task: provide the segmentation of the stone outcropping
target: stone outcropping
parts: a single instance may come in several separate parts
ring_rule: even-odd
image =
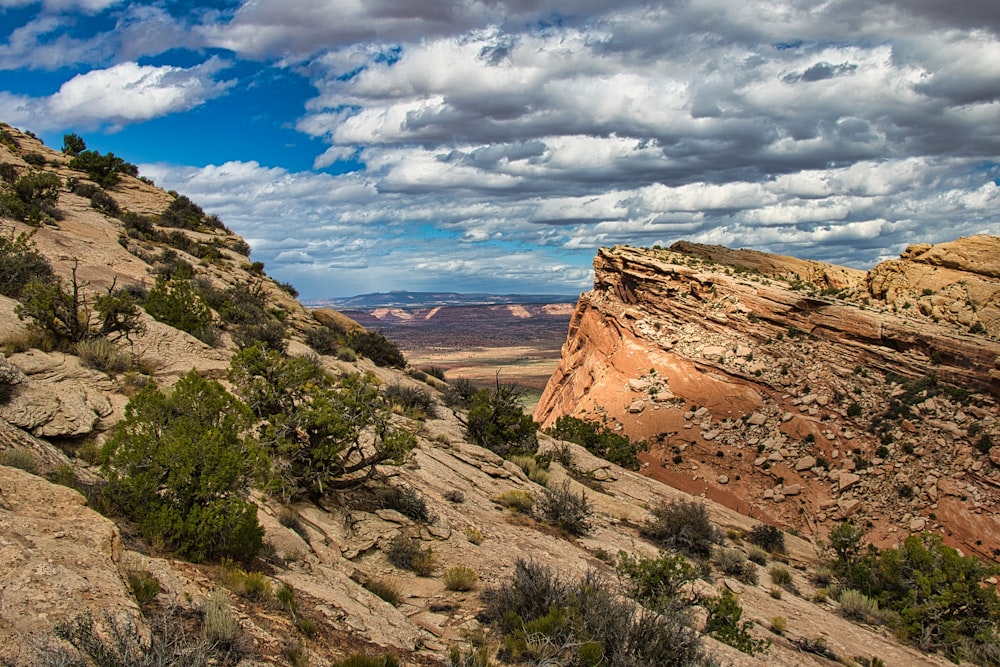
[[[989,444],[1000,436],[996,402],[1000,381],[1000,238],[981,236],[936,246],[916,246],[867,272],[751,251],[678,243],[668,249],[603,248],[595,260],[595,287],[580,298],[558,366],[539,402],[534,418],[546,427],[565,414],[608,421],[629,436],[651,444],[644,473],[689,491],[703,493],[753,516],[766,516],[821,537],[833,521],[850,517],[873,521],[873,539],[892,544],[915,515],[967,550],[992,558],[1000,543],[995,527],[1000,509],[1000,471],[988,456]],[[961,489],[945,501],[939,488]]]

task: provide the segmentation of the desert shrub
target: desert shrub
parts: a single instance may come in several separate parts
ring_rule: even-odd
[[[844,589],[840,594],[838,601],[840,604],[839,610],[842,615],[850,619],[857,620],[867,623],[878,623],[880,619],[878,601],[865,595],[857,590],[851,589]]]
[[[58,217],[55,208],[62,185],[61,179],[55,174],[51,172],[36,172],[26,174],[19,177],[14,184],[13,189],[9,194],[13,196],[4,200],[4,207],[10,216],[24,221],[35,226],[41,223],[46,217]]]
[[[333,667],[399,667],[399,662],[395,657],[390,655],[376,656],[369,656],[355,652],[340,662],[334,663]]]
[[[352,363],[356,361],[356,354],[352,348],[346,346],[336,349],[336,358],[341,361]]]
[[[383,600],[394,606],[398,606],[403,601],[403,593],[401,588],[398,583],[383,579],[375,579],[367,581],[363,585],[364,588]]]
[[[74,351],[84,366],[112,374],[122,373],[130,368],[130,360],[128,355],[121,350],[112,342],[105,338],[94,338],[78,341],[74,346]]]
[[[456,408],[467,409],[471,407],[473,398],[478,390],[474,384],[469,380],[465,378],[459,378],[450,381],[448,386],[443,393],[443,399],[446,405]]]
[[[789,588],[793,586],[793,577],[791,571],[783,565],[779,564],[774,564],[768,571],[773,584],[782,587]]]
[[[501,384],[498,377],[495,389],[486,388],[478,391],[473,397],[467,420],[466,431],[468,439],[475,444],[486,448],[504,457],[520,454],[534,454],[538,447],[537,434],[537,425],[530,416],[524,412],[521,393],[514,385]]]
[[[722,533],[711,524],[706,506],[702,503],[691,500],[676,500],[655,507],[652,511],[653,517],[640,528],[640,533],[663,547],[674,549],[693,557],[706,558],[710,556],[713,546],[722,542]]]
[[[242,629],[239,623],[231,611],[229,599],[223,591],[215,590],[206,598],[203,609],[203,634],[206,640],[213,644],[225,646],[232,646],[238,644],[242,635]]]
[[[62,152],[67,155],[74,157],[78,155],[86,149],[86,144],[84,139],[75,133],[68,133],[63,136]]]
[[[765,565],[767,562],[768,552],[759,546],[752,544],[748,550],[747,556],[750,561],[760,565]]]
[[[478,575],[473,569],[466,566],[454,566],[445,571],[443,577],[443,581],[447,590],[458,591],[467,591],[474,588],[478,579]]]
[[[244,349],[256,344],[260,344],[270,349],[283,353],[287,350],[286,328],[283,324],[273,318],[269,318],[259,323],[238,325],[233,329],[232,338],[235,345],[240,349]]]
[[[22,155],[22,159],[27,163],[31,165],[40,167],[46,165],[46,158],[42,154],[35,152],[27,152]]]
[[[591,529],[590,520],[593,514],[592,507],[583,491],[578,495],[572,492],[568,480],[555,489],[546,488],[537,503],[536,508],[539,515],[547,522],[574,535],[587,535]]]
[[[160,216],[159,222],[161,226],[197,230],[201,227],[205,220],[205,213],[203,209],[184,195],[179,195],[172,201]]]
[[[721,571],[726,574],[735,577],[742,582],[751,585],[756,584],[758,580],[757,568],[752,562],[748,561],[747,557],[740,549],[723,547],[716,550],[714,554],[713,559]]]
[[[509,490],[504,492],[494,500],[495,502],[513,512],[525,514],[530,513],[535,503],[535,497],[530,493],[525,491],[515,490]]]
[[[144,389],[126,404],[125,416],[103,448],[104,470],[109,480],[106,490],[108,499],[116,509],[139,524],[145,538],[173,550],[192,561],[215,560],[226,557],[247,563],[261,549],[263,532],[256,518],[256,506],[246,499],[253,474],[261,458],[255,442],[245,435],[251,426],[251,412],[217,382],[209,381],[192,371],[178,381],[169,396],[152,387]]]
[[[12,186],[16,181],[18,177],[18,169],[14,164],[7,162],[2,162],[0,165],[0,181]]]
[[[15,236],[12,231],[0,234],[0,294],[13,298],[19,298],[26,285],[33,279],[45,281],[51,279],[53,272],[48,260],[38,252],[31,238],[31,233],[23,232]]]
[[[670,606],[678,595],[684,585],[698,578],[696,569],[681,555],[660,551],[656,558],[636,557],[620,551],[617,556],[615,568],[619,575],[625,580],[627,593],[645,606],[655,609]]]
[[[38,460],[34,452],[27,449],[11,447],[0,451],[0,465],[16,468],[35,475],[38,469]]]
[[[189,280],[177,278],[169,279],[161,275],[156,280],[149,292],[144,305],[147,312],[155,319],[168,325],[191,334],[200,339],[204,340],[211,337],[211,325],[212,319],[211,310]]]
[[[779,635],[783,635],[787,629],[787,618],[780,616],[775,616],[771,618],[770,627],[771,631]]]
[[[413,571],[419,576],[429,576],[437,566],[437,559],[431,547],[421,548],[419,540],[401,534],[394,538],[387,554],[388,561],[397,567]]]
[[[955,660],[977,646],[988,647],[997,643],[997,628],[1000,623],[1000,602],[995,587],[986,583],[996,570],[973,557],[966,557],[944,544],[941,536],[928,533],[910,536],[898,547],[880,551],[862,544],[863,532],[852,524],[838,525],[830,534],[830,543],[836,555],[833,567],[844,589],[853,589],[873,600],[898,635],[910,641],[925,651],[937,651]]]
[[[142,607],[152,601],[160,591],[159,581],[150,572],[134,570],[127,573],[128,583],[136,602]]]
[[[10,363],[2,353],[0,353],[0,405],[4,405],[9,402],[12,397],[17,386],[26,380],[24,374],[15,366]]]
[[[416,521],[426,523],[431,521],[432,517],[424,497],[415,490],[409,487],[386,487],[377,490],[376,494],[383,508],[392,509]]]
[[[116,185],[120,180],[121,175],[138,176],[138,168],[134,165],[129,163],[110,152],[104,155],[96,151],[82,150],[67,163],[70,169],[87,173],[88,177],[103,188],[110,188]]]
[[[542,486],[546,486],[548,482],[547,461],[543,463],[539,461],[538,457],[534,455],[512,455],[509,460],[523,470],[530,480]]]
[[[736,596],[727,589],[723,589],[720,597],[707,603],[708,616],[704,632],[750,656],[767,650],[770,642],[753,638],[749,631],[753,627],[753,623],[749,621],[741,621],[743,611]]]
[[[639,470],[640,462],[636,454],[649,448],[646,442],[634,443],[626,437],[615,432],[605,424],[565,415],[558,418],[545,432],[553,437],[578,444],[597,456],[631,470]]]
[[[369,359],[377,365],[383,367],[404,368],[406,364],[405,358],[397,346],[386,338],[382,333],[364,330],[350,332],[347,336],[347,345],[357,353]]]
[[[302,495],[317,498],[330,491],[354,487],[365,483],[375,474],[377,464],[401,464],[406,455],[417,443],[410,431],[392,424],[391,407],[379,392],[375,379],[367,375],[353,374],[335,378],[324,370],[315,358],[303,357],[287,358],[258,344],[235,353],[232,358],[228,377],[260,421],[261,438],[271,459],[267,489],[288,499]]]
[[[459,503],[463,503],[465,499],[465,495],[461,490],[457,489],[450,489],[445,491],[442,495],[444,499],[450,502],[458,504]]]
[[[503,636],[503,657],[509,661],[536,664],[567,664],[606,665],[610,667],[638,667],[642,665],[661,665],[667,667],[697,664],[703,656],[700,637],[688,624],[687,614],[678,608],[657,613],[647,612],[633,602],[619,598],[608,584],[592,572],[577,581],[566,581],[557,577],[547,568],[535,563],[518,560],[512,579],[484,592],[484,616],[496,626]]]
[[[478,545],[482,544],[485,540],[485,537],[481,530],[475,527],[471,527],[465,530],[465,535],[468,541],[473,544]]]
[[[97,191],[90,198],[91,207],[109,216],[116,217],[121,214],[121,208],[115,199],[103,191]]]
[[[394,405],[398,406],[409,416],[415,419],[432,418],[436,417],[436,412],[433,399],[429,393],[423,389],[396,382],[386,387],[384,394],[388,401]]]
[[[310,329],[306,334],[305,339],[306,344],[318,353],[325,355],[335,355],[346,339],[346,334],[342,331],[326,326],[321,326],[314,329]]]
[[[439,367],[432,367],[434,366],[422,369],[424,373],[429,376],[441,381],[446,381],[445,370]]]
[[[773,526],[765,524],[758,524],[746,534],[746,540],[752,544],[757,546],[768,552],[785,553],[785,546],[784,533],[779,529]]]

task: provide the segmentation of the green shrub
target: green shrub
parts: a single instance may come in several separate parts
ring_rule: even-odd
[[[700,637],[688,624],[687,614],[681,609],[671,609],[653,613],[647,612],[633,602],[621,599],[611,587],[592,572],[576,582],[561,580],[547,568],[535,563],[518,560],[512,579],[484,592],[484,616],[496,626],[503,636],[503,657],[509,661],[536,664],[576,664],[624,666],[653,665],[670,667],[697,664],[704,657]]]
[[[468,541],[473,544],[478,545],[482,544],[485,540],[485,537],[481,530],[475,527],[471,527],[465,530],[465,535]]]
[[[509,458],[510,461],[522,469],[530,480],[542,486],[547,486],[549,477],[548,473],[536,456],[530,455],[514,455]]]
[[[411,487],[386,487],[377,490],[376,494],[383,508],[392,509],[418,522],[427,523],[433,519],[428,507],[425,498]]]
[[[153,318],[168,325],[191,334],[202,340],[210,337],[212,317],[210,309],[198,292],[194,289],[190,281],[178,278],[168,279],[162,276],[158,276],[145,301],[145,309]]]
[[[397,346],[379,332],[366,331],[351,331],[347,336],[347,345],[357,353],[369,359],[377,365],[383,367],[404,368],[406,364],[405,358]]]
[[[753,623],[749,621],[741,621],[743,611],[736,596],[727,589],[723,589],[720,597],[707,603],[708,617],[705,628],[705,633],[751,656],[757,653],[766,651],[769,645],[768,641],[753,638],[749,631],[753,627]]]
[[[358,486],[370,480],[377,465],[400,464],[417,441],[410,431],[392,424],[391,408],[380,393],[374,377],[356,374],[335,378],[323,370],[315,358],[286,356],[257,344],[233,354],[228,377],[259,419],[262,438],[270,455],[272,464],[268,472],[267,489],[288,499],[302,495],[317,498],[330,491]]]
[[[140,607],[144,606],[153,600],[160,591],[160,586],[158,581],[149,571],[130,571],[128,574],[128,582],[133,595]]]
[[[768,552],[764,549],[756,545],[750,545],[747,556],[750,561],[760,565],[765,565],[767,562]]]
[[[388,401],[394,405],[400,407],[408,417],[415,419],[434,418],[436,414],[434,402],[430,394],[422,389],[397,382],[386,387],[384,394]]]
[[[591,529],[590,520],[593,514],[593,510],[583,490],[578,496],[572,492],[568,481],[564,481],[562,485],[555,489],[546,488],[536,505],[536,509],[540,516],[547,522],[574,535],[587,535]]]
[[[467,409],[471,407],[475,395],[478,390],[474,384],[469,380],[465,378],[458,378],[449,382],[449,386],[444,390],[443,399],[447,406],[463,409]]]
[[[715,551],[713,559],[723,573],[735,577],[742,582],[751,585],[756,584],[758,580],[757,567],[751,562],[749,562],[746,556],[741,550],[734,548],[721,547]]]
[[[473,569],[466,566],[454,566],[445,571],[443,577],[443,581],[447,590],[458,591],[468,591],[475,587],[478,577],[477,573]]]
[[[399,535],[392,542],[387,556],[389,561],[397,567],[410,570],[420,576],[430,576],[437,566],[437,559],[431,546],[422,549],[417,539],[403,535]]]
[[[31,239],[32,233],[23,232],[15,236],[11,230],[0,234],[0,294],[13,298],[18,299],[26,286],[32,279],[47,281],[52,280],[53,272],[51,266],[46,258],[38,252],[35,245]]]
[[[204,210],[184,195],[180,195],[171,201],[160,217],[159,224],[164,227],[170,227],[194,230],[201,228],[205,221],[206,217]]]
[[[35,474],[38,470],[38,460],[36,455],[31,451],[27,449],[11,447],[6,449],[0,450],[0,465],[6,466],[19,469],[29,473]]]
[[[713,546],[722,542],[722,533],[712,525],[705,504],[690,500],[677,500],[654,507],[652,511],[653,517],[640,528],[640,533],[663,547],[674,549],[696,558],[708,558],[711,554]]]
[[[367,590],[383,600],[394,606],[398,606],[403,601],[403,593],[398,583],[382,579],[370,580],[364,583],[363,587]]]
[[[116,185],[120,180],[121,175],[138,176],[138,170],[136,166],[127,162],[110,152],[104,155],[96,151],[82,150],[68,162],[68,168],[87,173],[89,178],[104,188],[110,188]]]
[[[466,431],[468,439],[475,444],[486,448],[504,457],[521,454],[534,454],[538,447],[537,434],[537,425],[530,416],[524,412],[521,392],[511,385],[501,384],[498,378],[495,389],[480,389],[473,397],[467,420]]]
[[[12,186],[16,181],[18,177],[18,169],[14,164],[7,162],[2,162],[0,165],[0,181]]]
[[[844,589],[837,600],[840,604],[839,610],[842,615],[850,619],[857,620],[867,623],[878,623],[881,617],[877,600],[873,599],[854,589]]]
[[[203,613],[203,633],[206,640],[213,644],[225,646],[231,646],[238,643],[242,634],[242,630],[237,620],[231,612],[229,599],[223,591],[215,590],[209,595],[204,604]]]
[[[319,354],[326,355],[336,355],[338,350],[344,343],[346,339],[345,332],[326,326],[322,326],[314,329],[310,329],[306,334],[305,339],[306,344]]]
[[[670,605],[680,592],[684,585],[697,579],[697,571],[682,555],[661,551],[656,558],[634,557],[620,550],[615,567],[618,574],[627,580],[626,589],[629,595],[648,607],[655,609]]]
[[[209,381],[192,371],[178,381],[169,397],[150,387],[142,390],[126,404],[125,416],[103,448],[104,470],[108,479],[107,498],[118,511],[138,523],[146,539],[174,550],[192,561],[215,560],[226,557],[247,563],[261,548],[263,531],[257,521],[255,505],[246,499],[255,469],[260,459],[258,446],[246,434],[251,424],[251,412],[217,382]]]
[[[566,414],[558,418],[545,432],[553,437],[578,444],[597,456],[631,470],[638,470],[641,464],[636,453],[649,449],[646,442],[634,443],[626,437],[615,432],[605,424],[583,420]]]
[[[14,184],[13,193],[23,205],[22,215],[18,218],[36,226],[47,217],[56,217],[55,208],[62,185],[62,180],[55,174],[51,172],[36,172],[20,176]]]
[[[759,547],[770,553],[785,553],[785,542],[784,533],[779,529],[773,526],[765,524],[757,524],[746,536],[746,540],[750,543]]]
[[[534,496],[529,492],[517,490],[508,490],[496,498],[495,501],[502,506],[516,513],[526,514],[531,512],[535,502]]]
[[[122,373],[127,370],[131,365],[129,357],[112,342],[105,338],[93,338],[79,341],[74,345],[74,351],[84,366],[112,374]]]
[[[775,564],[768,571],[773,584],[784,587],[789,587],[793,585],[793,579],[791,571],[783,565],[779,564]]]
[[[782,635],[787,631],[787,618],[780,616],[775,616],[771,618],[770,628],[775,634]]]

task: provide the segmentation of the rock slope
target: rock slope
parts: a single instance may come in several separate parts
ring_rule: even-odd
[[[820,540],[834,521],[851,518],[869,526],[874,541],[892,545],[911,531],[935,529],[967,552],[991,558],[1000,553],[1000,452],[991,443],[1000,441],[996,398],[1000,390],[1000,237],[978,236],[940,245],[910,247],[901,257],[866,272],[752,251],[679,243],[668,249],[603,248],[595,260],[595,289],[580,298],[560,360],[534,415],[546,427],[565,414],[608,421],[631,437],[651,443],[643,473],[692,492],[701,492],[747,514],[775,520]]]

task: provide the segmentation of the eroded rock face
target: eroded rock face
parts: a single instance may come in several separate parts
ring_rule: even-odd
[[[874,523],[873,540],[892,544],[923,516],[925,528],[938,530],[968,551],[991,557],[1000,540],[992,531],[994,510],[1000,511],[1000,467],[988,458],[989,443],[999,441],[996,397],[1000,392],[1000,282],[1000,238],[974,237],[939,246],[910,247],[902,257],[867,272],[756,252],[678,242],[670,250],[602,249],[595,260],[595,288],[580,298],[559,363],[534,413],[544,427],[566,414],[607,420],[631,437],[651,442],[644,473],[691,492],[700,492],[756,517],[770,517],[821,537],[832,522],[849,516]],[[927,477],[959,485],[968,515],[961,521],[934,520],[939,492]],[[935,383],[942,380],[962,388],[948,393]]]
[[[135,614],[138,610],[119,571],[123,545],[118,530],[112,522],[85,506],[83,495],[17,469],[0,465],[0,564],[0,656],[15,656],[31,644],[31,638],[46,634],[58,622],[71,620],[81,613],[90,612],[96,619],[105,614]]]

